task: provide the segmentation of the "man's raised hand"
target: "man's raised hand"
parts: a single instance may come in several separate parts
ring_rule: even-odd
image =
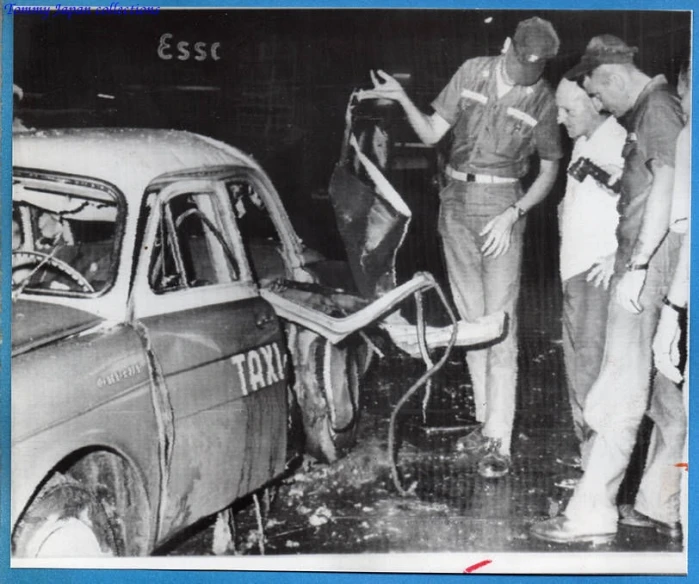
[[[370,99],[387,99],[396,101],[400,101],[405,94],[403,87],[397,80],[382,70],[376,70],[376,72],[372,71],[369,72],[374,85],[373,89],[361,90],[357,92],[357,100]]]

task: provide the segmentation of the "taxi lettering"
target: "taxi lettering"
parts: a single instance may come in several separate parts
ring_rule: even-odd
[[[282,355],[278,343],[271,343],[246,352],[235,355],[230,358],[231,363],[236,367],[242,393],[245,395],[278,382],[285,380],[286,356]]]

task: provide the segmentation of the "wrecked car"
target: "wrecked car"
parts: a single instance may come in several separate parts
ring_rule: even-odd
[[[283,473],[291,457],[302,449],[318,458],[332,461],[353,444],[357,432],[359,382],[369,363],[371,344],[361,329],[374,324],[405,299],[436,285],[425,273],[373,300],[353,294],[348,267],[305,247],[296,234],[269,178],[255,160],[232,147],[200,135],[168,130],[86,129],[25,132],[13,136],[12,343],[12,552],[14,557],[146,555],[198,521],[228,508],[235,500],[261,489]],[[401,338],[411,326],[395,318],[384,330]],[[298,448],[287,439],[290,427],[301,427],[304,441]],[[417,355],[426,346],[409,335],[402,341]],[[477,339],[493,338],[502,330],[494,326]],[[434,335],[444,347],[450,335],[439,329]],[[460,327],[455,336],[474,338],[473,331]]]

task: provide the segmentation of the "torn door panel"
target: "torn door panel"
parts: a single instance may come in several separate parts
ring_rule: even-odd
[[[278,281],[272,286],[261,291],[262,297],[269,302],[280,317],[320,334],[335,345],[350,335],[372,325],[377,325],[386,331],[395,345],[412,356],[419,357],[418,327],[399,316],[396,310],[401,303],[418,294],[436,290],[439,286],[430,273],[419,272],[409,281],[390,291],[372,302],[330,288],[287,281]],[[504,313],[496,313],[472,323],[461,321],[457,322],[456,346],[464,346],[486,343],[500,337],[504,330]],[[425,327],[426,346],[431,349],[448,345],[452,330],[452,325],[444,327]]]

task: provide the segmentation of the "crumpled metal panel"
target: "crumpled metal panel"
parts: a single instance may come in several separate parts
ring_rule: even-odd
[[[396,255],[406,235],[411,215],[409,208],[377,167],[360,149],[355,138],[351,135],[346,155],[337,165],[331,178],[329,194],[334,209],[339,232],[342,238],[355,282],[362,296],[369,298],[374,298],[396,287],[395,263]],[[352,164],[350,153],[356,158]]]

